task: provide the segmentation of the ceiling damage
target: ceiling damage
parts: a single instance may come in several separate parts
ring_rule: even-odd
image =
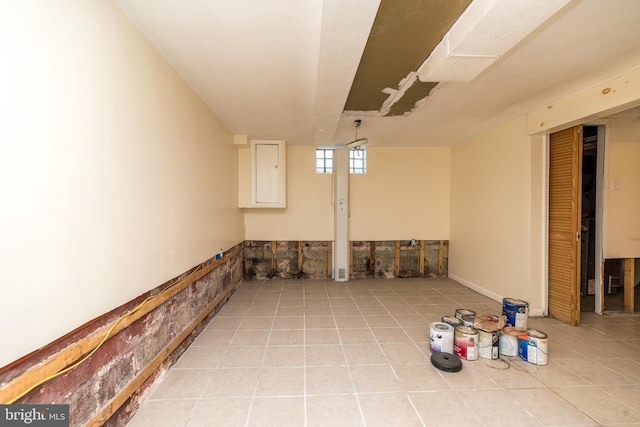
[[[418,82],[416,71],[469,4],[472,0],[382,0],[349,94],[343,110],[353,112],[376,112],[383,116],[403,115],[411,112],[422,99],[426,98],[438,82]]]
[[[113,0],[234,135],[244,135],[249,139],[285,139],[289,145],[334,146],[352,140],[354,119],[362,119],[361,135],[368,138],[370,146],[405,147],[451,146],[478,133],[640,65],[640,2],[636,0],[281,0],[154,1]]]

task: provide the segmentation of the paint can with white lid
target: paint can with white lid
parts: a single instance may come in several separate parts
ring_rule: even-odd
[[[430,349],[432,353],[440,352],[451,353],[452,355],[454,348],[454,328],[449,324],[442,322],[435,322],[430,324]]]

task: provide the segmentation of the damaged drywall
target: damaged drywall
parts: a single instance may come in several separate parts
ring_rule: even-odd
[[[350,279],[369,278],[438,277],[448,277],[448,242],[439,240],[428,241],[404,240],[394,241],[350,241],[350,252],[349,275]],[[330,279],[332,275],[332,242],[326,241],[244,241],[244,276],[245,280],[262,279],[292,279],[296,278],[319,279]]]
[[[402,115],[413,110],[418,102],[426,98],[437,83],[423,83],[412,77],[431,52],[438,44],[472,0],[382,0],[380,5],[344,109],[346,111],[378,111],[382,115]]]

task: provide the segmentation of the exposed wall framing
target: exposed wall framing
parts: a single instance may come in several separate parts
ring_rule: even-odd
[[[448,277],[448,241],[432,240],[410,241],[396,240],[394,241],[351,241],[349,245],[349,270],[351,279],[372,277],[381,278],[426,277]],[[244,279],[263,279],[278,278],[282,279],[305,278],[331,278],[332,268],[332,241],[244,241]]]

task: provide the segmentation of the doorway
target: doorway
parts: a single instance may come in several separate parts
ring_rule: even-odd
[[[592,126],[584,125],[583,129],[582,144],[582,166],[581,211],[580,284],[580,310],[584,312],[602,312],[601,284],[599,279],[601,260],[601,246],[600,241],[602,216],[597,213],[601,210],[602,190],[602,180],[598,178],[603,174],[602,165],[604,126]]]
[[[548,306],[550,315],[560,320],[575,326],[580,325],[580,312],[602,312],[603,302],[601,271],[602,267],[602,194],[604,171],[604,147],[605,127],[600,125],[581,125],[550,134],[549,141],[548,280]]]

